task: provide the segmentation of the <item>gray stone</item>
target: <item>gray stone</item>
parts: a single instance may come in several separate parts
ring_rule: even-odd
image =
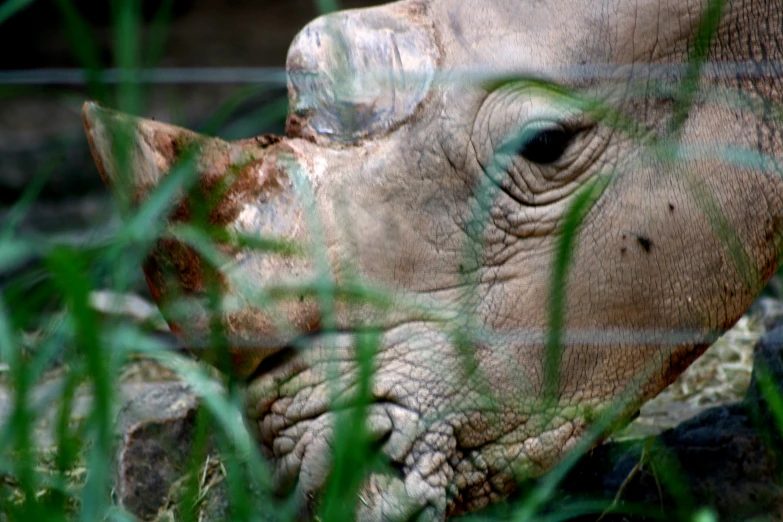
[[[120,412],[117,423],[118,439],[116,490],[119,502],[124,508],[145,520],[152,519],[166,500],[170,486],[185,472],[193,438],[198,402],[197,398],[185,385],[178,383],[165,383],[137,396],[125,405]]]

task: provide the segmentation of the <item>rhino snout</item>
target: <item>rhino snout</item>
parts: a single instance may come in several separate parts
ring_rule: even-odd
[[[272,135],[230,142],[164,123],[117,113],[90,101],[84,105],[82,115],[91,150],[103,180],[125,210],[143,207],[157,190],[165,190],[164,181],[177,175],[176,189],[168,196],[161,229],[153,232],[155,238],[143,266],[148,285],[173,331],[182,335],[186,346],[203,344],[210,334],[212,309],[206,304],[209,293],[218,288],[221,300],[219,314],[230,344],[235,373],[247,377],[270,355],[278,352],[297,336],[318,328],[320,313],[312,299],[294,291],[296,286],[307,286],[313,272],[301,249],[309,242],[309,231],[293,177],[311,177],[301,149]],[[219,259],[210,258],[187,234],[187,227],[193,223],[214,232]],[[290,297],[276,296],[274,310],[259,307],[259,294],[284,293]]]

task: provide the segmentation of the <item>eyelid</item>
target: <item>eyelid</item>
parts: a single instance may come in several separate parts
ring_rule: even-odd
[[[572,132],[570,127],[562,124],[559,120],[537,119],[528,122],[516,131],[508,134],[497,151],[508,154],[515,154],[519,147],[540,132],[550,130],[563,130],[568,132]]]
[[[572,108],[559,106],[551,107],[552,106],[539,110],[533,109],[526,115],[525,119],[524,126],[535,124],[539,122],[545,123],[552,122],[552,124],[560,126],[566,130],[573,132],[577,132],[593,125],[593,123],[585,112]]]
[[[564,112],[550,117],[542,116],[529,119],[518,127],[518,135],[520,136],[529,132],[539,132],[543,130],[550,130],[561,129],[573,134],[576,134],[594,127],[594,122],[588,121],[583,113],[576,112],[568,113]]]

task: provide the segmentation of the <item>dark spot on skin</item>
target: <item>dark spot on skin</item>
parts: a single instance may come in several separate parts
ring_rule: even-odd
[[[673,212],[675,208],[674,204],[670,202],[668,205],[670,212]]]
[[[653,245],[653,243],[650,239],[643,236],[637,236],[636,238],[639,245],[643,248],[645,252],[649,253]]]

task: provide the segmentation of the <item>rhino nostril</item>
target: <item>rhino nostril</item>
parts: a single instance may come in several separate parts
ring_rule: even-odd
[[[294,358],[297,354],[296,349],[289,347],[285,347],[264,358],[248,378],[249,382],[265,374],[271,373],[274,369],[284,365]]]
[[[386,463],[390,472],[395,476],[401,480],[404,480],[406,475],[406,471],[403,463],[392,459],[388,459]]]

